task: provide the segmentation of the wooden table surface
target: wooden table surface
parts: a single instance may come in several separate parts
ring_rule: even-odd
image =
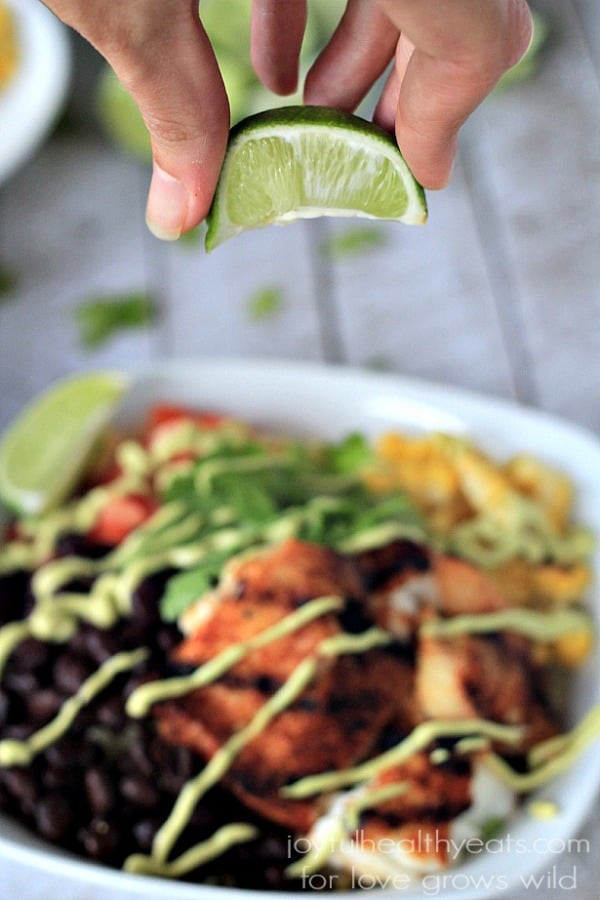
[[[88,61],[81,45],[76,44],[75,86],[68,121],[0,191],[0,267],[16,275],[15,288],[0,296],[0,427],[4,426],[26,401],[51,380],[77,369],[137,365],[161,357],[258,356],[330,361],[354,366],[377,367],[509,398],[553,412],[600,435],[600,7],[592,0],[534,0],[535,7],[547,14],[553,31],[535,77],[489,97],[463,130],[455,173],[447,190],[429,194],[430,220],[424,229],[392,224],[377,226],[380,246],[338,258],[327,252],[332,238],[351,228],[347,220],[316,220],[246,233],[206,256],[200,243],[161,244],[148,233],[142,220],[149,170],[116,150],[99,132],[89,107]],[[82,346],[74,310],[90,297],[148,290],[159,310],[152,326],[122,333],[93,351]],[[597,818],[585,831],[593,850],[586,858],[559,858],[561,872],[578,866],[578,897],[598,896],[600,825]],[[257,316],[252,298],[267,286],[280,292],[281,301],[269,316]],[[23,892],[17,867],[5,872],[0,863],[4,883],[14,885],[5,896],[38,896],[31,884]]]

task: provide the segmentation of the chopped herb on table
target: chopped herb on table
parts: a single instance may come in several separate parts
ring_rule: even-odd
[[[0,265],[0,301],[6,297],[9,294],[13,292],[17,285],[17,279],[15,273],[2,265]]]
[[[266,286],[258,290],[251,295],[248,301],[247,310],[249,319],[255,322],[263,321],[276,315],[283,309],[284,303],[284,293],[282,288],[278,286]]]
[[[334,235],[326,244],[325,250],[328,255],[334,258],[353,257],[366,252],[384,247],[388,243],[387,233],[381,228],[370,226],[354,226],[344,230],[342,233]]]
[[[80,304],[75,310],[75,318],[79,329],[81,346],[88,349],[99,347],[119,332],[151,325],[156,319],[158,312],[156,304],[147,292],[140,291],[118,295],[94,298]]]

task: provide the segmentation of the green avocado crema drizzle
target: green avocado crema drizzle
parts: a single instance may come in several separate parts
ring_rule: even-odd
[[[574,609],[563,609],[543,611],[520,607],[473,615],[457,615],[447,619],[438,619],[427,622],[420,627],[419,632],[421,636],[435,638],[452,638],[467,634],[487,633],[501,631],[513,631],[537,641],[551,641],[571,632],[587,631],[591,628],[590,616],[582,610]]]
[[[244,823],[231,823],[220,828],[209,838],[193,846],[183,853],[176,859],[170,862],[157,860],[152,857],[141,854],[132,854],[126,861],[124,867],[126,871],[137,874],[152,875],[170,878],[179,878],[224,853],[231,847],[251,840],[258,836],[259,832],[255,826]]]
[[[30,764],[35,756],[50,746],[65,734],[81,710],[87,705],[121,673],[131,670],[147,658],[148,652],[142,648],[134,651],[117,653],[99,666],[98,670],[86,679],[75,694],[65,701],[55,718],[25,740],[7,739],[0,741],[0,766],[25,766]]]
[[[526,793],[546,783],[567,769],[588,745],[600,736],[600,705],[591,709],[572,730],[549,739],[533,747],[529,752],[528,761],[532,770],[524,773],[515,772],[509,764],[496,754],[487,755],[485,762],[489,769],[517,793]]]
[[[323,640],[314,654],[304,659],[295,669],[279,690],[262,706],[248,724],[230,737],[211,758],[199,775],[187,782],[177,799],[170,815],[156,835],[153,844],[151,858],[154,862],[154,871],[168,872],[168,858],[174,845],[184,829],[201,797],[223,777],[243,748],[263,731],[272,720],[292,704],[307,687],[316,674],[320,658],[334,657],[346,653],[360,653],[379,646],[384,646],[392,642],[392,635],[378,628],[373,628],[359,635],[339,634]],[[140,856],[136,855],[125,861],[125,868],[138,871],[141,863]]]
[[[434,720],[422,722],[403,740],[389,750],[357,766],[343,770],[328,772],[306,777],[282,789],[282,796],[292,799],[299,799],[334,790],[370,779],[393,766],[400,765],[416,753],[424,749],[437,738],[470,735],[481,735],[512,744],[518,744],[524,735],[522,727],[505,725],[482,719],[474,718],[465,720]]]
[[[323,597],[309,602],[274,625],[260,632],[252,638],[230,646],[189,675],[161,680],[142,685],[129,696],[126,706],[127,713],[133,717],[141,717],[146,715],[152,705],[158,702],[180,696],[207,685],[214,681],[254,650],[273,642],[298,630],[311,621],[329,612],[340,610],[344,604],[341,597]]]

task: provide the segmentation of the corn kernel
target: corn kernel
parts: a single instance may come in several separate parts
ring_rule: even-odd
[[[553,642],[552,651],[553,658],[558,664],[568,668],[575,668],[583,664],[593,648],[593,634],[589,631],[578,631],[566,635]]]

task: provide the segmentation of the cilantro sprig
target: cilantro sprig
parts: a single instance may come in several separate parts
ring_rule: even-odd
[[[402,536],[417,540],[426,540],[425,527],[421,518],[407,498],[400,494],[377,495],[370,492],[363,482],[364,469],[373,459],[372,451],[364,436],[353,434],[338,443],[314,444],[291,441],[281,443],[253,438],[231,441],[226,434],[213,450],[196,461],[190,470],[174,478],[162,496],[163,503],[178,502],[184,515],[199,512],[203,527],[194,539],[196,545],[206,549],[196,566],[171,577],[161,604],[161,615],[168,621],[176,620],[187,608],[216,584],[227,560],[240,552],[269,545],[287,537],[293,537],[342,551],[374,546]]]

